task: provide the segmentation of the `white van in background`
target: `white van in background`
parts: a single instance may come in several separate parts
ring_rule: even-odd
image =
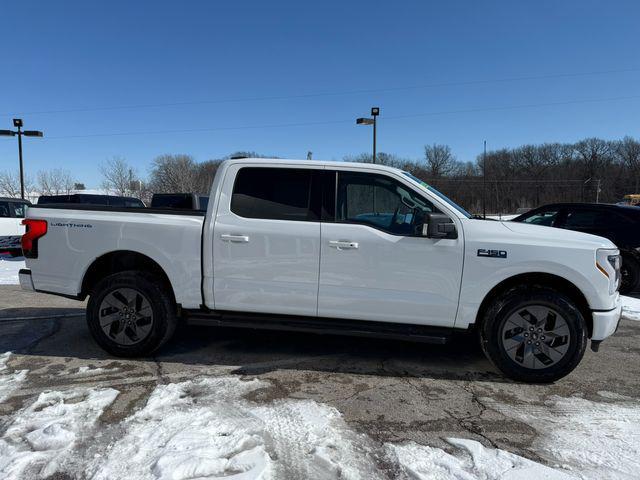
[[[31,205],[30,201],[14,198],[0,197],[0,252],[8,252],[13,256],[18,256],[22,255],[20,240],[24,232],[24,227],[21,223],[25,216],[27,207]]]

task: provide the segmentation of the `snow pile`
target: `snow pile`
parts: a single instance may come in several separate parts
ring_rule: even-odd
[[[199,478],[222,478],[238,480],[265,478],[318,478],[373,479],[381,477],[368,450],[369,439],[350,431],[336,409],[310,401],[277,401],[264,405],[258,405],[242,398],[246,394],[269,385],[259,380],[243,381],[234,377],[222,377],[158,386],[151,395],[145,407],[124,422],[125,434],[111,446],[105,458],[96,458],[87,470],[86,475],[94,480],[121,478],[176,480]]]
[[[640,321],[640,299],[635,298],[627,296],[621,296],[622,301],[623,305],[622,318],[625,319],[635,321]]]
[[[390,454],[395,456],[399,465],[408,478],[419,480],[443,480],[454,479],[458,480],[495,479],[507,480],[526,479],[564,480],[576,479],[576,477],[567,473],[547,467],[527,459],[502,450],[487,448],[475,440],[448,438],[447,442],[457,449],[458,457],[450,454],[441,449],[421,445],[411,442],[401,445],[388,444],[387,448]]]
[[[13,258],[5,255],[0,255],[0,285],[15,285],[19,284],[18,273],[20,269],[25,268],[25,263],[22,257]]]
[[[3,354],[0,354],[0,403],[9,397],[13,392],[19,388],[26,378],[28,370],[22,370],[13,372],[9,372],[9,368],[7,367],[7,363],[11,355],[11,352],[7,352]]]
[[[555,396],[549,399],[544,406],[531,405],[514,407],[505,405],[486,399],[488,405],[506,415],[526,423],[536,429],[540,436],[534,443],[533,447],[536,452],[551,462],[563,464],[571,467],[585,478],[629,479],[638,477],[640,466],[640,405],[634,402],[618,403],[599,403],[576,397],[567,398]]]
[[[94,424],[103,412],[116,398],[118,390],[109,389],[76,389],[65,392],[42,392],[35,402],[18,413],[9,424],[0,440],[0,479],[45,478],[60,470],[62,465],[73,455],[73,446],[84,441],[90,441]]]

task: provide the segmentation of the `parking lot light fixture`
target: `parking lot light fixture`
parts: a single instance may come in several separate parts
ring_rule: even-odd
[[[20,172],[21,198],[25,199],[24,184],[24,171],[23,166],[22,143],[22,136],[33,137],[43,137],[43,131],[30,130],[22,131],[23,123],[22,119],[17,118],[13,120],[13,125],[18,131],[8,130],[0,130],[0,136],[18,136],[18,144],[19,158]]]
[[[362,117],[356,119],[356,124],[361,125],[373,125],[373,151],[372,160],[375,165],[376,161],[376,134],[377,136],[376,127],[376,119],[380,112],[380,107],[371,107],[371,118]]]

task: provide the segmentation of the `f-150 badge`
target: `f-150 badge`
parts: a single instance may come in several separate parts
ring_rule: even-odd
[[[507,258],[507,251],[502,250],[486,249],[478,249],[477,252],[477,256],[482,257],[503,258]]]

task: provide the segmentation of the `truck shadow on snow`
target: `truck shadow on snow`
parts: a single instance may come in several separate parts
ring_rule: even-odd
[[[281,369],[383,376],[408,376],[424,378],[502,382],[508,381],[486,360],[473,335],[461,334],[453,337],[447,345],[436,345],[406,341],[232,328],[190,326],[182,325],[177,331],[175,337],[152,358],[135,359],[139,362],[169,362],[175,365],[219,366],[232,367],[231,373],[243,375],[257,375]],[[46,309],[47,316],[43,316],[43,309],[22,308],[18,319],[8,317],[5,310],[0,310],[0,351],[11,351],[24,355],[72,358],[87,360],[118,360],[99,348],[91,337],[84,320],[84,309]]]

